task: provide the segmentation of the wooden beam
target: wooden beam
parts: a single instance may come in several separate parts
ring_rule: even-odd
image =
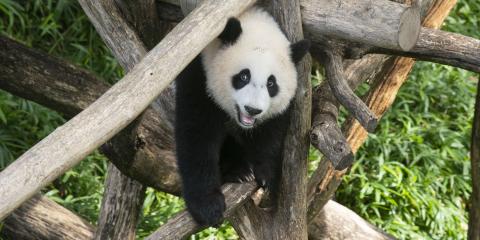
[[[206,0],[201,6],[194,11],[171,32],[130,72],[99,99],[78,115],[52,133],[21,156],[0,173],[0,200],[0,220],[5,217],[43,187],[79,162],[84,157],[109,139],[137,117],[194,57],[214,38],[221,32],[228,17],[237,15],[255,2],[254,0],[237,1],[227,0],[221,2],[210,0]]]
[[[480,77],[477,84],[477,95],[476,99],[475,108],[474,119],[472,125],[471,152],[470,156],[471,160],[472,189],[472,194],[470,200],[469,222],[468,233],[468,240],[480,240]]]

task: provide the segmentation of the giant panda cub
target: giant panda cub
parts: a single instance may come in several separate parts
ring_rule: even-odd
[[[252,8],[244,13],[238,18],[230,18],[223,32],[196,57],[176,79],[176,117],[175,124],[176,154],[183,185],[183,195],[189,212],[199,225],[216,225],[220,223],[225,209],[224,197],[220,188],[223,183],[248,181],[254,177],[258,185],[269,191],[274,197],[277,192],[281,173],[283,144],[289,122],[290,103],[295,94],[297,86],[297,74],[295,64],[299,62],[308,51],[310,44],[306,39],[293,44],[288,41],[271,15],[259,8]]]

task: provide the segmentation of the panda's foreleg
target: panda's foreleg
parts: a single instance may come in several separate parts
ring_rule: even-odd
[[[276,205],[279,189],[280,180],[282,172],[282,156],[283,154],[284,142],[288,127],[288,115],[283,115],[269,123],[266,123],[265,127],[254,136],[254,140],[248,148],[248,161],[252,162],[254,176],[257,184],[263,188],[268,192],[271,199],[269,202]],[[267,207],[276,207],[274,205]]]
[[[221,184],[221,179],[219,165],[219,156],[221,144],[223,140],[225,132],[224,127],[225,116],[206,95],[205,88],[205,77],[200,57],[196,57],[189,65],[177,78],[176,85],[176,105],[175,128],[176,154],[183,187],[183,195],[188,209],[194,219],[201,225],[216,225],[220,223],[225,209],[224,197],[220,190]]]
[[[221,178],[219,166],[219,155],[222,138],[222,130],[217,128],[201,120],[206,116],[196,119],[193,115],[189,120],[196,122],[177,131],[177,157],[183,185],[183,195],[188,209],[194,219],[201,225],[206,225],[210,226],[220,224],[223,217],[223,213],[225,209],[225,201],[220,189],[221,185]],[[182,126],[177,127],[182,128]]]

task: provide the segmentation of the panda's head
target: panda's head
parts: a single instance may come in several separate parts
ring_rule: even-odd
[[[251,128],[266,120],[276,116],[286,110],[295,94],[297,86],[297,74],[295,64],[300,61],[309,49],[310,43],[304,40],[291,44],[287,39],[271,16],[262,10],[255,8],[245,12],[239,19],[231,18],[217,40],[213,41],[202,53],[202,57],[207,77],[207,92],[222,109],[243,128]]]

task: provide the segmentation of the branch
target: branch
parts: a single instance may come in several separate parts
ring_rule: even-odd
[[[471,154],[471,163],[472,185],[472,191],[469,216],[468,239],[471,240],[480,240],[480,77],[479,79],[477,89],[477,95],[476,99],[475,108],[474,118],[472,126]]]
[[[6,239],[25,239],[48,240],[68,240],[93,239],[95,229],[92,225],[70,211],[49,199],[39,194],[36,194],[19,208],[14,211],[11,215],[6,218],[3,224],[3,228],[0,233],[0,236]]]
[[[344,77],[342,61],[341,56],[337,53],[335,53],[329,49],[325,49],[325,53],[323,61],[325,65],[326,76],[332,92],[336,98],[360,123],[368,132],[373,132],[377,125],[377,120],[373,113],[369,109],[361,99],[357,96],[355,94],[349,86]]]
[[[214,38],[219,34],[229,16],[235,16],[255,2],[252,0],[240,1],[226,0],[221,2],[207,0],[189,16],[186,20],[181,23],[160,43],[130,72],[119,82],[111,88],[98,100],[61,127],[56,130],[16,160],[0,173],[0,199],[0,219],[2,219],[28,199],[36,192],[80,161],[84,157],[118,132],[137,117],[194,57]]]

